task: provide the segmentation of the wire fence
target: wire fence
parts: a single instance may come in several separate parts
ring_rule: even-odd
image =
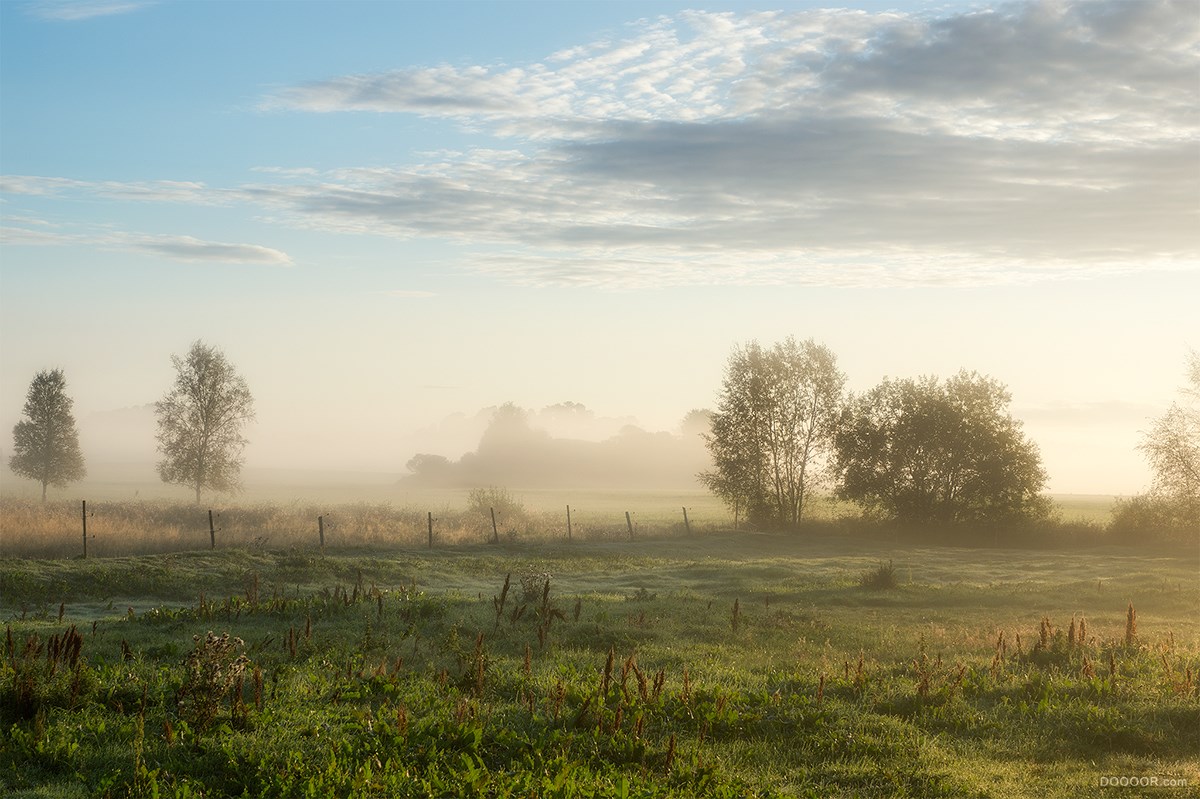
[[[579,508],[564,504],[562,510],[442,507],[431,508],[364,502],[323,505],[312,503],[265,503],[211,507],[168,501],[77,501],[42,502],[23,498],[0,498],[0,557],[95,558],[223,548],[291,549],[448,547],[487,543],[613,540],[698,535],[731,528],[733,520],[680,506],[672,513],[659,506],[646,511]]]

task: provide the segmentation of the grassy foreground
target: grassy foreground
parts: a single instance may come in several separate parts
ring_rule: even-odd
[[[1200,595],[1196,560],[1111,549],[1039,552],[922,547],[832,538],[723,534],[660,541],[477,545],[448,550],[349,550],[323,556],[311,549],[234,549],[85,560],[0,559],[0,609],[8,621],[0,675],[0,794],[18,796],[1015,796],[1129,796],[1129,779],[1156,784],[1152,796],[1200,794]]]

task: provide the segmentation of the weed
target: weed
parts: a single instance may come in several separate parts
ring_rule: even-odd
[[[0,668],[0,707],[6,709],[2,716],[28,721],[51,707],[71,708],[86,700],[94,688],[95,679],[82,657],[83,637],[74,624],[66,630],[53,635],[45,643],[37,633],[31,633],[19,644],[10,626],[6,626],[5,645],[5,657]]]
[[[1125,647],[1131,647],[1136,646],[1138,638],[1136,615],[1136,611],[1131,601],[1128,605],[1125,633],[1124,637]]]
[[[879,590],[896,589],[899,584],[893,563],[889,560],[886,564],[881,562],[878,566],[862,574],[859,579],[859,585],[864,588]]]
[[[28,647],[42,704],[32,717],[0,725],[0,794],[55,794],[67,780],[80,780],[96,795],[581,796],[927,796],[934,799],[995,793],[999,779],[1010,793],[1060,799],[1090,793],[1101,762],[1143,771],[1170,763],[1191,780],[1200,664],[1191,562],[1118,560],[1109,551],[978,558],[921,548],[922,581],[886,603],[850,592],[829,559],[870,554],[873,545],[810,539],[797,557],[795,541],[705,537],[681,554],[678,542],[574,543],[568,551],[541,549],[543,579],[525,602],[516,579],[486,597],[513,554],[481,545],[473,552],[330,554],[301,569],[282,570],[271,555],[239,549],[163,558],[40,563],[0,561],[5,606],[12,614],[0,664],[0,713],[9,714],[14,674]],[[1080,585],[1092,586],[1098,567],[1117,571],[1097,601],[1126,594],[1138,597],[1137,646],[1123,646],[1120,606],[1076,612]],[[195,641],[190,660],[219,659],[235,679],[190,677],[177,630],[199,619],[220,619],[228,633]],[[764,625],[755,625],[737,599],[735,638],[709,621],[731,594],[771,598]],[[99,604],[100,620],[83,646],[54,626],[59,608],[66,623]],[[135,590],[111,597],[113,585],[168,586],[138,576],[161,568],[177,585],[148,602]],[[434,597],[374,587],[406,582],[415,571],[440,588]],[[655,605],[626,606],[628,587],[655,580]],[[78,645],[92,662],[73,701],[71,663]],[[210,722],[195,704],[171,702],[191,693],[215,698]],[[579,595],[590,596],[588,620],[581,621]],[[257,602],[246,593],[259,572]],[[1029,582],[1030,566],[1048,576]],[[1027,619],[1015,635],[1011,619]]]
[[[552,576],[549,572],[534,565],[530,565],[521,576],[520,580],[524,601],[529,603],[538,601],[543,592],[545,586],[549,586]]]
[[[205,637],[193,636],[194,648],[184,661],[184,679],[177,695],[177,706],[180,717],[197,730],[203,732],[210,726],[220,712],[226,697],[240,682],[248,660],[244,652],[244,642],[226,632],[219,636],[209,631]],[[241,691],[232,703],[231,714],[236,713]]]

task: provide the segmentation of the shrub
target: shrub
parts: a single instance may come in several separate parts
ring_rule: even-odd
[[[510,534],[528,526],[529,518],[524,505],[503,487],[474,488],[469,492],[467,504],[469,513],[476,518],[480,529],[490,534],[493,509],[498,526]]]
[[[1118,502],[1114,508],[1108,530],[1114,542],[1129,544],[1164,543],[1195,543],[1200,535],[1200,521],[1195,510],[1194,505],[1152,495],[1140,495]]]
[[[244,642],[239,638],[231,638],[228,631],[219,637],[209,630],[206,637],[193,636],[195,646],[184,662],[185,673],[183,683],[178,694],[178,707],[181,718],[200,731],[207,729],[219,713],[224,699],[236,685],[240,685],[248,659],[243,652]]]
[[[859,579],[859,586],[875,590],[893,589],[898,587],[898,581],[893,563],[889,560],[886,564],[881,562],[876,568],[864,572]]]

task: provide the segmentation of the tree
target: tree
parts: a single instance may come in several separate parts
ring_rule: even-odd
[[[1166,505],[1177,520],[1193,527],[1200,526],[1200,353],[1191,350],[1188,359],[1188,386],[1182,389],[1183,401],[1177,401],[1161,416],[1145,434],[1139,448],[1146,456],[1154,475],[1151,496]]]
[[[164,456],[157,466],[160,477],[164,482],[193,487],[199,504],[202,489],[221,491],[237,490],[242,462],[241,453],[247,441],[242,435],[243,425],[254,418],[253,398],[244,379],[238,374],[220,350],[196,340],[185,357],[172,356],[176,377],[174,386],[155,406],[158,419],[158,451]]]
[[[769,526],[794,527],[800,523],[813,491],[824,479],[843,396],[845,377],[837,368],[834,353],[810,339],[799,344],[791,337],[767,350],[754,341],[730,355],[717,409],[711,416],[711,433],[705,438],[715,467],[699,477],[712,492],[736,509],[744,508],[751,521]]]
[[[1012,396],[999,381],[964,371],[942,383],[935,378],[888,380],[848,403],[836,440],[839,497],[860,503],[870,511],[904,523],[953,523],[1009,522],[1042,517],[1049,512],[1049,501],[1040,494],[1046,479],[1037,447],[1023,436],[1020,423],[1006,411]]]
[[[66,394],[66,383],[61,369],[38,372],[30,385],[23,411],[26,418],[13,427],[14,452],[9,461],[10,469],[17,474],[40,482],[42,486],[42,501],[46,501],[47,485],[62,487],[86,477],[86,469],[79,445],[75,421],[71,410],[73,402]]]

